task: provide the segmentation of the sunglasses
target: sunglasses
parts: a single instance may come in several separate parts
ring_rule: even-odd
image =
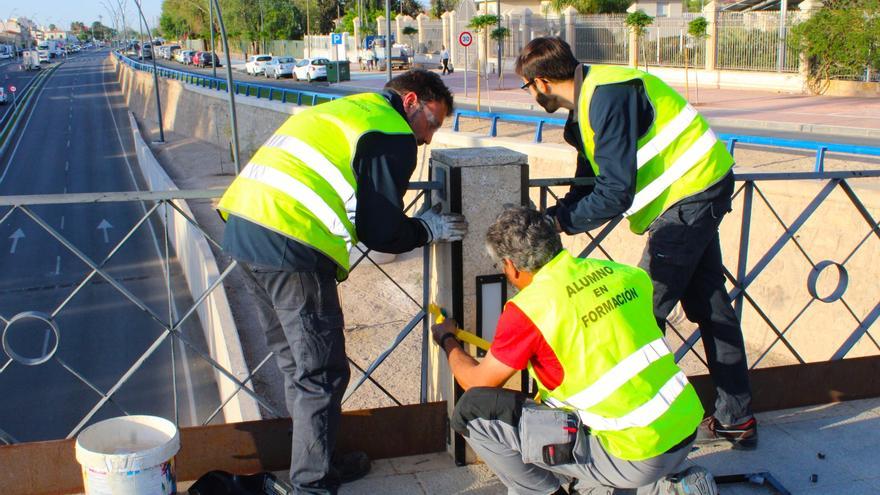
[[[535,84],[535,79],[533,78],[534,79],[530,79],[526,82],[520,86],[520,89],[528,92],[530,87]]]

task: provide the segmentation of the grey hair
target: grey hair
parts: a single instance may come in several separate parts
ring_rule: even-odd
[[[486,241],[489,251],[498,258],[511,260],[519,270],[534,273],[554,258],[562,249],[561,239],[554,226],[539,212],[533,209],[525,207],[513,207],[503,211],[489,228],[486,235]]]

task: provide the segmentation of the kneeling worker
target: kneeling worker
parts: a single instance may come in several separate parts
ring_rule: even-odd
[[[675,361],[652,314],[652,281],[642,269],[608,261],[576,258],[563,249],[558,232],[539,212],[524,207],[505,210],[487,232],[487,247],[501,263],[507,280],[520,291],[506,305],[498,324],[495,340],[485,358],[479,363],[465,352],[453,336],[455,323],[452,319],[432,327],[433,339],[445,350],[453,375],[466,391],[454,409],[452,425],[506,485],[512,494],[561,495],[568,493],[560,484],[560,477],[575,479],[571,493],[613,493],[615,489],[635,489],[638,494],[669,494],[716,495],[717,488],[711,474],[699,465],[682,470],[704,412],[696,393]],[[540,405],[521,393],[501,388],[513,374],[526,368],[539,385]]]

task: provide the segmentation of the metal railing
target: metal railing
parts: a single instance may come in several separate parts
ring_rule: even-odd
[[[253,96],[259,99],[263,98],[284,103],[294,103],[298,105],[308,104],[312,106],[341,97],[342,95],[336,94],[285,88],[281,87],[245,82],[233,82],[234,91],[236,95]],[[184,83],[218,91],[227,92],[227,84],[226,80],[196,73],[157,66],[158,76],[180,81]],[[151,64],[141,63],[114,52],[114,56],[123,63],[135,69],[151,73],[153,69]]]
[[[759,71],[797,72],[799,64],[798,50],[787,43],[791,27],[799,18],[799,12],[786,15],[785,24],[781,25],[779,14],[772,12],[721,12],[718,16],[717,27],[718,31],[716,64],[718,69],[729,69]]]
[[[234,260],[199,294],[192,294],[192,304],[183,310],[170,311],[177,296],[170,279],[175,252],[169,241],[169,225],[176,214],[202,234],[218,250],[221,246],[177,203],[182,200],[210,200],[218,198],[224,191],[214,190],[96,193],[20,196],[0,196],[0,226],[17,213],[47,234],[87,267],[87,273],[77,282],[66,284],[61,288],[71,287],[60,304],[46,312],[24,307],[13,309],[14,314],[0,314],[0,327],[3,345],[0,355],[0,376],[19,366],[24,370],[49,363],[57,364],[75,380],[93,393],[95,402],[84,416],[71,426],[66,438],[72,438],[95,418],[105,405],[112,405],[123,414],[137,414],[115,399],[121,390],[166,341],[170,339],[175,420],[180,425],[178,387],[174,372],[177,367],[174,345],[182,345],[208,364],[219,379],[228,380],[234,385],[232,393],[219,399],[218,405],[198,419],[198,424],[209,424],[237,394],[245,393],[275,418],[286,416],[285,410],[254,391],[252,381],[272,356],[271,351],[243,378],[223,366],[201,345],[181,330],[196,315],[199,308],[238,265]],[[76,297],[89,283],[98,280],[106,284],[162,329],[141,355],[126,365],[125,371],[114,379],[110,386],[102,386],[64,358],[65,344],[76,340],[62,337],[72,330],[58,324],[59,317],[70,311],[89,311],[89,308],[77,308]],[[66,208],[107,203],[142,205],[143,214],[101,260],[91,257],[79,246],[37,212],[45,205],[62,205]],[[127,285],[127,280],[108,271],[108,264],[119,257],[139,229],[160,221],[163,234],[155,243],[164,245],[161,262],[168,301],[168,315],[154,308]],[[429,252],[426,246],[423,256],[423,290],[421,295],[411,295],[370,257],[370,249],[361,250],[351,269],[366,261],[372,264],[418,308],[391,344],[368,366],[362,367],[349,358],[350,364],[362,374],[345,393],[346,401],[368,380],[397,405],[404,403],[371,375],[421,322],[422,331],[421,389],[419,401],[427,401],[427,370],[428,320]],[[47,327],[47,343],[54,337],[54,345],[46,345],[42,355],[34,357],[17,351],[10,336],[10,328],[21,323],[38,324]],[[422,201],[429,201],[429,191],[441,189],[440,182],[412,182],[409,189],[416,193],[404,210],[409,213]],[[16,434],[0,424],[0,443],[17,443]],[[16,399],[6,396],[7,401]]]
[[[849,325],[849,330],[833,339],[836,348],[829,349],[827,361],[844,359],[861,343],[859,355],[880,353],[880,335],[872,335],[872,327],[880,316],[880,300],[872,277],[854,293],[863,300],[858,305],[846,299],[849,280],[848,270],[865,269],[865,257],[873,256],[871,245],[880,240],[880,226],[852,183],[880,177],[880,170],[861,170],[857,171],[784,173],[755,173],[735,174],[737,185],[733,201],[741,201],[742,218],[737,241],[736,267],[723,269],[732,289],[729,294],[739,317],[748,309],[752,321],[765,326],[769,337],[760,347],[751,349],[749,360],[751,369],[761,366],[773,351],[782,346],[785,360],[800,364],[808,362],[803,348],[799,349],[793,338],[798,329],[802,332],[809,315],[834,311],[822,321],[832,321],[837,325]],[[846,224],[847,232],[864,231],[850,240],[851,246],[839,252],[821,254],[802,235],[805,224],[820,222],[823,210],[835,191],[840,191],[853,209],[853,214],[865,222],[860,225]],[[793,299],[802,293],[807,294],[804,302],[785,308],[754,295],[751,290],[763,284],[792,279],[790,269],[798,259],[806,270],[806,290],[787,286],[786,294]],[[780,206],[766,190],[766,184],[781,181],[811,181],[817,185],[818,192],[796,208],[795,214],[782,215]],[[539,189],[539,208],[546,209],[550,202],[560,199],[560,187],[589,186],[596,181],[591,178],[530,179],[530,187]],[[586,233],[587,245],[578,256],[602,257],[613,260],[620,243],[612,246],[605,242],[623,220],[620,216],[596,233]],[[667,325],[682,343],[675,351],[677,362],[691,352],[704,368],[707,364],[695,347],[700,338],[699,328],[687,334],[668,319]],[[761,232],[779,231],[768,240],[763,238],[759,247],[751,244],[760,225]],[[836,273],[837,283],[820,286],[819,277],[832,277]],[[813,232],[808,238],[821,243]],[[824,225],[838,225],[825,219]],[[877,156],[877,149],[873,149],[870,156]]]
[[[629,63],[629,46],[630,40],[629,29],[624,22],[626,16],[618,14],[606,14],[608,15],[578,16],[575,22],[575,40],[569,40],[577,59],[584,62],[596,63],[623,64]]]

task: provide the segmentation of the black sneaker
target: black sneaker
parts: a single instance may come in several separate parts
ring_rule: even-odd
[[[727,442],[731,444],[733,449],[740,450],[753,450],[757,448],[758,442],[758,431],[756,418],[752,418],[745,422],[738,425],[724,425],[717,420],[714,416],[710,416],[702,421],[699,427],[695,444],[715,444],[721,442]]]
[[[331,462],[331,469],[337,476],[341,483],[348,483],[361,478],[367,475],[371,468],[371,461],[365,452],[359,451],[342,454],[335,454]]]

